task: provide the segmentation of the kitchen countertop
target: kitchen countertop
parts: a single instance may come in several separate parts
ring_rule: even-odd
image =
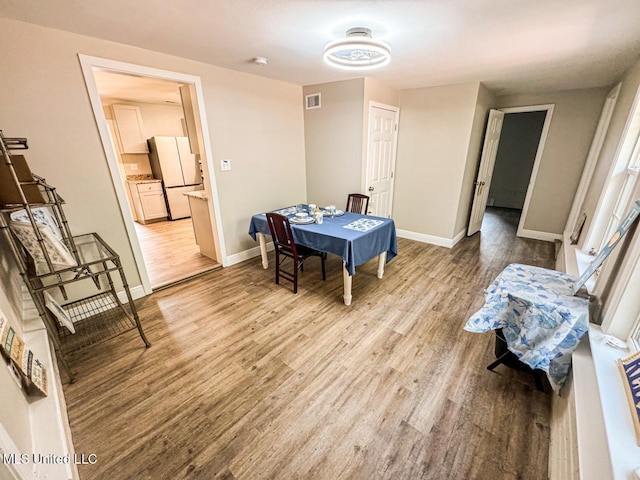
[[[183,193],[183,195],[194,198],[202,200],[208,200],[208,196],[204,190],[197,190],[199,191],[195,191]]]
[[[125,182],[129,183],[136,184],[155,183],[160,182],[162,181],[158,179],[139,179],[137,180],[128,180]]]

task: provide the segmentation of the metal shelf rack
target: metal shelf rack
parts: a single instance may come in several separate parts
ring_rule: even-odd
[[[55,351],[71,382],[75,381],[76,377],[69,364],[68,357],[82,350],[136,329],[147,348],[151,345],[144,333],[118,254],[96,233],[73,236],[62,207],[64,202],[55,189],[42,178],[25,171],[25,159],[11,151],[28,149],[26,138],[6,138],[0,129],[0,168],[5,170],[2,175],[12,191],[0,204],[0,228],[6,236],[24,282],[45,325]],[[59,231],[60,240],[72,258],[65,266],[58,263],[38,215],[44,209],[49,212]],[[73,323],[75,334],[61,323],[46,306],[45,292],[58,290],[65,301],[62,306]],[[28,249],[12,228],[11,213],[23,211],[27,214],[30,234],[35,241]],[[112,275],[119,279],[128,302],[125,306],[119,299]],[[80,299],[69,300],[69,290],[80,291]],[[89,289],[99,293],[88,294]]]

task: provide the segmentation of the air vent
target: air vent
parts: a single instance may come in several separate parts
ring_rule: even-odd
[[[305,97],[306,103],[306,109],[312,109],[321,108],[321,95],[320,93],[316,93],[314,94],[308,95]]]

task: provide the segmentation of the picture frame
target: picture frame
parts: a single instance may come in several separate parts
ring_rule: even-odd
[[[44,294],[46,307],[51,311],[56,318],[57,318],[61,325],[65,326],[72,334],[76,333],[75,327],[70,316],[56,301],[49,293],[45,291]]]
[[[10,221],[10,228],[15,236],[33,259],[36,264],[38,274],[47,273],[47,265],[44,253],[39,243],[35,232],[31,224],[19,221]],[[48,226],[37,225],[44,242],[44,246],[54,267],[59,267],[62,269],[78,265],[66,246],[54,233]]]
[[[631,411],[637,443],[640,447],[640,400],[636,400],[640,398],[640,371],[640,351],[625,359],[618,359],[617,362],[624,386],[627,400]]]
[[[54,235],[61,241],[63,238],[60,227],[53,214],[50,207],[37,207],[31,208],[31,212],[37,225],[49,227]],[[11,213],[10,217],[12,221],[21,222],[28,224],[30,224],[30,219],[25,208],[24,209]]]

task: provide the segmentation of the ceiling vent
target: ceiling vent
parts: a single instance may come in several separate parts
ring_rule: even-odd
[[[305,98],[306,104],[306,108],[307,110],[312,109],[321,108],[321,94],[319,93],[314,93],[316,94],[307,95]]]

